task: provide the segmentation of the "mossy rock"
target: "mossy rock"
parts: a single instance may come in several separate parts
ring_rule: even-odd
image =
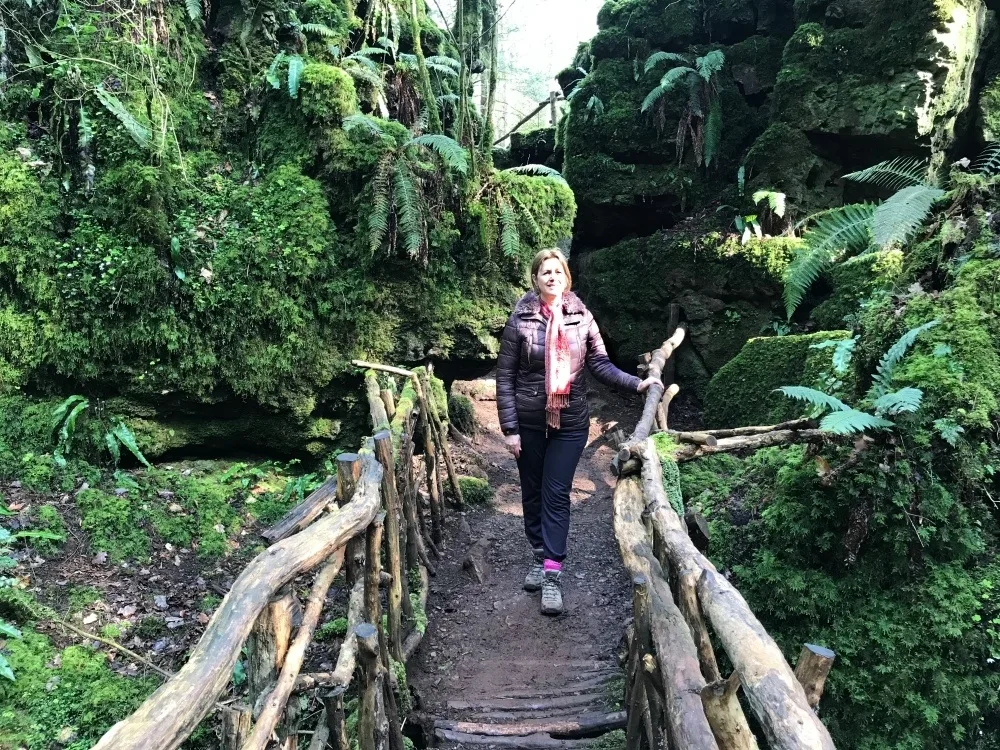
[[[474,404],[468,396],[457,393],[451,393],[448,400],[448,412],[450,420],[459,431],[468,436],[475,434],[477,427]]]
[[[817,155],[804,132],[784,122],[774,122],[756,140],[747,153],[745,162],[747,170],[748,192],[760,189],[781,191],[786,194],[790,203],[799,211],[804,213],[829,206],[839,200],[842,191],[838,186],[830,187],[831,179],[838,169],[838,165]]]
[[[810,317],[821,329],[828,330],[857,322],[862,303],[876,291],[890,287],[901,272],[902,253],[897,250],[882,254],[875,253],[857,258],[848,263],[837,264],[825,274],[832,289],[830,296],[812,310]]]
[[[460,476],[458,480],[461,491],[465,500],[468,505],[477,506],[489,505],[494,495],[494,492],[488,481],[483,479],[467,476]]]
[[[797,244],[788,238],[754,239],[742,246],[736,236],[721,233],[712,222],[719,220],[715,214],[708,214],[682,228],[623,243],[577,256],[581,281],[580,292],[596,316],[608,345],[622,367],[632,367],[639,355],[657,348],[666,336],[670,303],[681,305],[688,332],[686,344],[678,351],[677,374],[682,387],[701,394],[713,374],[737,354],[748,339],[757,336],[781,315],[781,276]]]
[[[800,416],[803,411],[802,405],[774,392],[777,388],[788,385],[814,386],[822,373],[831,368],[832,350],[811,348],[816,344],[850,338],[849,331],[824,331],[812,334],[755,338],[748,341],[739,354],[717,372],[708,386],[705,398],[704,421],[711,428],[721,428],[773,424]]]

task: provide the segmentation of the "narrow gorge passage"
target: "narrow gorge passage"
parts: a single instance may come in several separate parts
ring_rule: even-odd
[[[432,585],[428,608],[429,623],[425,639],[410,666],[412,683],[421,701],[420,713],[437,721],[438,747],[586,747],[592,740],[555,739],[543,731],[529,736],[488,737],[461,731],[468,728],[451,722],[477,722],[503,725],[571,720],[618,712],[622,692],[617,653],[625,625],[631,614],[631,592],[613,534],[611,505],[614,480],[608,468],[615,452],[604,432],[615,418],[627,433],[638,418],[639,402],[591,384],[591,436],[573,481],[570,552],[563,575],[566,612],[555,619],[539,614],[539,594],[524,592],[522,583],[531,558],[524,536],[517,465],[504,446],[498,426],[495,401],[474,401],[479,432],[475,446],[453,445],[464,474],[484,470],[496,494],[490,507],[469,507],[464,524],[455,513],[450,517],[446,549]],[[480,583],[462,564],[472,543],[488,536],[484,582]],[[425,734],[434,733],[428,719]]]

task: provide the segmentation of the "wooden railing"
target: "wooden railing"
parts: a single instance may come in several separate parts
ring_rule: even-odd
[[[361,363],[405,378],[398,401],[368,372],[366,382],[375,433],[357,454],[340,454],[336,474],[262,536],[272,545],[248,564],[221,603],[183,667],[148,698],[133,714],[112,727],[95,746],[95,750],[171,750],[179,746],[214,708],[221,712],[222,750],[262,750],[277,735],[281,748],[295,748],[300,721],[295,696],[310,692],[323,707],[311,732],[310,749],[349,750],[343,698],[359,666],[357,738],[361,750],[403,750],[402,725],[396,701],[394,662],[405,662],[418,647],[426,624],[426,600],[436,542],[440,542],[444,516],[443,472],[436,457],[443,456],[455,501],[461,504],[461,491],[453,468],[442,421],[431,396],[429,372],[422,368],[412,371]],[[320,619],[329,588],[342,570],[350,593],[347,613],[348,629],[332,672],[301,674],[304,659]],[[227,688],[244,645],[247,650],[247,703],[216,703]],[[423,440],[430,521],[425,520],[413,458],[416,443]],[[290,585],[296,577],[318,568],[303,609]],[[420,592],[411,600],[407,570],[419,572]],[[386,626],[382,627],[381,594],[382,586],[388,586]],[[301,622],[295,630],[293,620],[301,610]],[[387,569],[380,570],[383,550]]]
[[[757,446],[762,437],[788,432],[788,425],[701,433],[680,433],[667,430],[667,408],[679,388],[655,386],[648,393],[643,415],[633,434],[627,440],[619,433],[620,448],[612,469],[619,478],[614,494],[614,530],[622,557],[632,577],[634,618],[629,637],[625,703],[629,717],[625,738],[628,749],[676,747],[688,750],[747,750],[759,747],[737,695],[741,687],[767,745],[774,750],[833,750],[833,740],[814,712],[834,658],[833,652],[807,644],[795,673],[738,591],[693,544],[685,523],[671,505],[664,487],[661,463],[650,434],[655,426],[681,443],[672,460],[689,460],[708,453]],[[648,360],[648,373],[659,377],[685,335],[681,327]],[[723,679],[710,631],[726,653],[734,671]],[[811,439],[806,421],[790,425],[797,439]]]

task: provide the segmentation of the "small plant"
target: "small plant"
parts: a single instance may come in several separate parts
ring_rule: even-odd
[[[321,641],[328,641],[335,637],[342,637],[346,636],[348,623],[346,618],[340,617],[321,625],[316,631],[316,640]]]
[[[912,329],[903,335],[883,356],[877,366],[872,385],[856,409],[835,397],[813,388],[798,386],[785,386],[776,390],[791,398],[801,400],[814,405],[817,415],[829,410],[820,423],[819,429],[838,435],[849,435],[874,430],[891,429],[896,425],[886,417],[915,412],[919,409],[924,394],[921,389],[909,387],[892,391],[892,381],[897,367],[920,334],[938,325],[939,321],[934,320]],[[838,343],[834,358],[834,368],[846,372],[853,349],[853,339],[850,345]]]
[[[8,529],[0,527],[0,571],[13,569],[17,564],[11,555],[10,543],[14,538]],[[21,632],[12,624],[0,616],[0,638],[21,638]],[[0,676],[11,681],[15,681],[15,675],[6,656],[0,650]],[[0,574],[0,588],[9,588],[14,586],[17,582],[15,578]]]
[[[741,235],[741,244],[746,245],[753,236],[762,239],[764,235],[764,222],[771,226],[772,233],[780,229],[781,220],[785,218],[786,208],[786,194],[770,190],[758,190],[753,194],[752,199],[754,213],[728,205],[720,206],[717,212],[727,208],[737,211],[733,224]],[[745,166],[741,166],[738,171],[737,179],[739,196],[743,200],[745,187]]]
[[[690,135],[697,165],[711,166],[716,159],[721,144],[722,122],[722,110],[718,92],[718,75],[725,63],[725,56],[720,50],[714,50],[692,61],[690,56],[675,53],[655,52],[647,58],[644,72],[648,73],[662,62],[681,63],[668,70],[661,78],[659,84],[650,91],[640,107],[642,114],[654,108],[654,120],[659,131],[665,128],[665,95],[684,83],[688,87],[687,103],[677,126],[676,145],[678,162],[683,160],[688,135]]]
[[[460,488],[465,499],[470,505],[487,505],[493,498],[493,490],[487,481],[479,478],[466,476],[460,476],[458,481]]]
[[[66,466],[66,456],[71,452],[79,421],[90,406],[89,400],[80,395],[74,395],[67,398],[52,411],[52,432],[56,441],[56,448],[53,453],[56,464],[62,468]],[[109,424],[102,436],[102,441],[117,467],[121,457],[121,447],[125,447],[143,466],[150,467],[150,464],[138,447],[135,436],[126,424],[121,420]],[[104,419],[98,417],[103,424]]]

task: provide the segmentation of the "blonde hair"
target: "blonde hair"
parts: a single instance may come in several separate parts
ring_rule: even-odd
[[[536,293],[540,293],[536,278],[541,267],[544,262],[551,259],[557,259],[561,264],[566,280],[566,291],[570,291],[572,287],[572,277],[567,260],[561,251],[555,248],[550,248],[539,251],[533,258],[530,268],[530,279],[532,288]]]

